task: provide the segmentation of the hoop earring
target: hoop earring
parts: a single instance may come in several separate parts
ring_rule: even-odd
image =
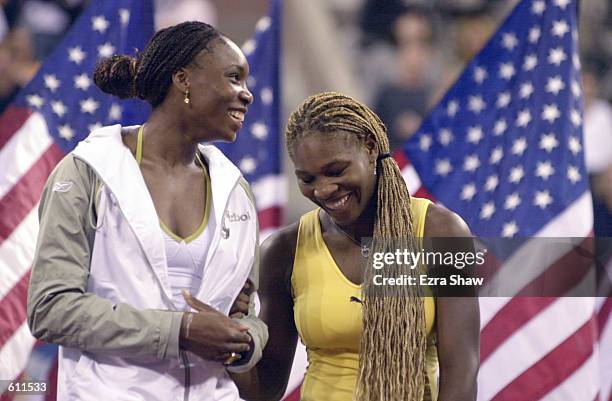
[[[184,94],[184,103],[188,105],[190,104],[190,92],[187,88]]]

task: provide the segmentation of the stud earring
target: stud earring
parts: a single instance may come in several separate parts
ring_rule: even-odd
[[[190,94],[189,89],[186,89],[185,93],[184,94],[184,103],[188,105],[189,105],[190,101]]]

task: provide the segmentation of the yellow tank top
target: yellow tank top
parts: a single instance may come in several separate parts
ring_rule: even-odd
[[[323,239],[319,217],[319,208],[302,216],[300,220],[293,270],[291,280],[294,299],[294,318],[299,335],[307,350],[308,366],[304,381],[301,388],[301,401],[352,401],[358,372],[360,341],[362,329],[362,312],[360,303],[351,301],[351,297],[361,298],[361,286],[353,283],[347,279],[336,264]],[[427,296],[424,300],[427,332],[429,336],[426,358],[428,380],[427,399],[436,400],[438,392],[437,379],[438,362],[433,329],[435,318],[435,299]],[[431,202],[425,199],[411,198],[415,235],[418,239],[423,237],[427,207]]]

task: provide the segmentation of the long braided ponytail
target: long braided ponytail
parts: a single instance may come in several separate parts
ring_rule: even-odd
[[[398,166],[394,159],[389,157],[379,160],[377,165],[378,181],[376,193],[377,200],[372,249],[362,288],[363,298],[363,331],[361,341],[359,373],[355,393],[355,401],[420,401],[424,398],[426,381],[425,365],[426,335],[424,305],[415,286],[374,286],[373,281],[372,256],[375,252],[388,252],[400,245],[414,252],[417,248],[413,230],[413,219],[410,203],[410,196]],[[389,152],[389,145],[384,124],[368,107],[349,97],[335,92],[325,92],[310,97],[290,116],[286,131],[286,146],[292,159],[295,145],[301,134],[308,132],[317,132],[323,134],[341,131],[354,134],[363,139],[370,135],[375,139],[379,156]],[[398,277],[403,274],[415,275],[417,270],[405,271],[405,265],[386,265],[382,272],[385,277]]]

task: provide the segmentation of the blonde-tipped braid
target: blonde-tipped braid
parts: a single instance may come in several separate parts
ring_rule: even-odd
[[[425,319],[423,302],[414,286],[374,286],[372,262],[370,258],[362,287],[363,298],[363,331],[361,341],[359,372],[355,393],[355,401],[420,401],[424,398],[426,381],[425,359],[426,341]],[[357,135],[362,140],[371,135],[375,141],[379,155],[389,153],[389,145],[384,125],[369,108],[348,96],[333,92],[326,92],[309,97],[290,117],[286,131],[286,145],[291,158],[298,138],[305,133],[329,134],[340,131]],[[391,157],[378,161],[378,173],[376,215],[373,235],[374,239],[370,256],[377,252],[391,251],[399,245],[408,249],[417,250],[414,236],[409,194],[397,163]],[[405,266],[389,265],[377,272],[387,277],[398,277],[402,274],[414,275],[418,269],[405,271]]]

